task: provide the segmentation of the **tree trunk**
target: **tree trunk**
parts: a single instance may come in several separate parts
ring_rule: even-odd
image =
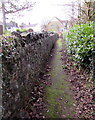
[[[3,31],[7,30],[6,29],[6,18],[5,9],[5,5],[2,1],[2,7],[3,19]]]
[[[78,0],[78,24],[82,23],[81,22],[81,0]]]
[[[95,83],[95,45],[93,45],[93,55],[92,53],[93,65],[92,63],[93,67],[93,79]],[[93,29],[95,30],[95,2],[94,0],[93,7],[93,14],[94,12],[93,19],[94,24]],[[94,38],[95,36],[95,32],[94,33]],[[95,43],[95,38],[94,41]]]

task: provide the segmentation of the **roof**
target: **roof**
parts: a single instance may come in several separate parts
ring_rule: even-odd
[[[17,27],[18,26],[17,23],[13,22],[8,22],[10,23],[6,23],[7,27]]]
[[[25,25],[27,24],[21,24],[20,27],[34,27],[38,25],[36,24],[31,24]]]

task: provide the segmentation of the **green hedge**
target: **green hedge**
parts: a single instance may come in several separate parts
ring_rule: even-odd
[[[78,63],[84,67],[89,69],[91,65],[92,57],[92,50],[93,52],[95,42],[94,41],[94,23],[90,22],[92,23],[87,24],[75,25],[70,29],[67,36],[68,40],[67,44],[69,53],[72,55],[73,59],[74,60],[78,62]]]
[[[27,32],[29,30],[25,29],[16,29],[17,32]]]

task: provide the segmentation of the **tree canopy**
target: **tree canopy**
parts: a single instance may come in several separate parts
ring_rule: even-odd
[[[34,0],[1,0],[0,7],[1,12],[2,10],[3,17],[3,21],[4,29],[6,29],[6,15],[14,13],[18,13],[22,11],[27,9],[31,9],[35,4],[36,3],[32,1]]]

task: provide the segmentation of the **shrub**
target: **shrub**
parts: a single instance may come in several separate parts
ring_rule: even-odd
[[[92,23],[86,24],[76,25],[70,29],[67,36],[68,40],[68,50],[71,55],[72,55],[73,59],[79,63],[85,68],[90,68],[91,63],[92,59],[92,52],[94,48],[94,43],[95,45],[94,40],[94,28],[93,30],[94,23],[90,22]]]
[[[5,30],[4,33],[5,36],[10,36],[11,34],[11,32],[7,30]]]
[[[16,29],[17,32],[27,32],[27,29]]]

